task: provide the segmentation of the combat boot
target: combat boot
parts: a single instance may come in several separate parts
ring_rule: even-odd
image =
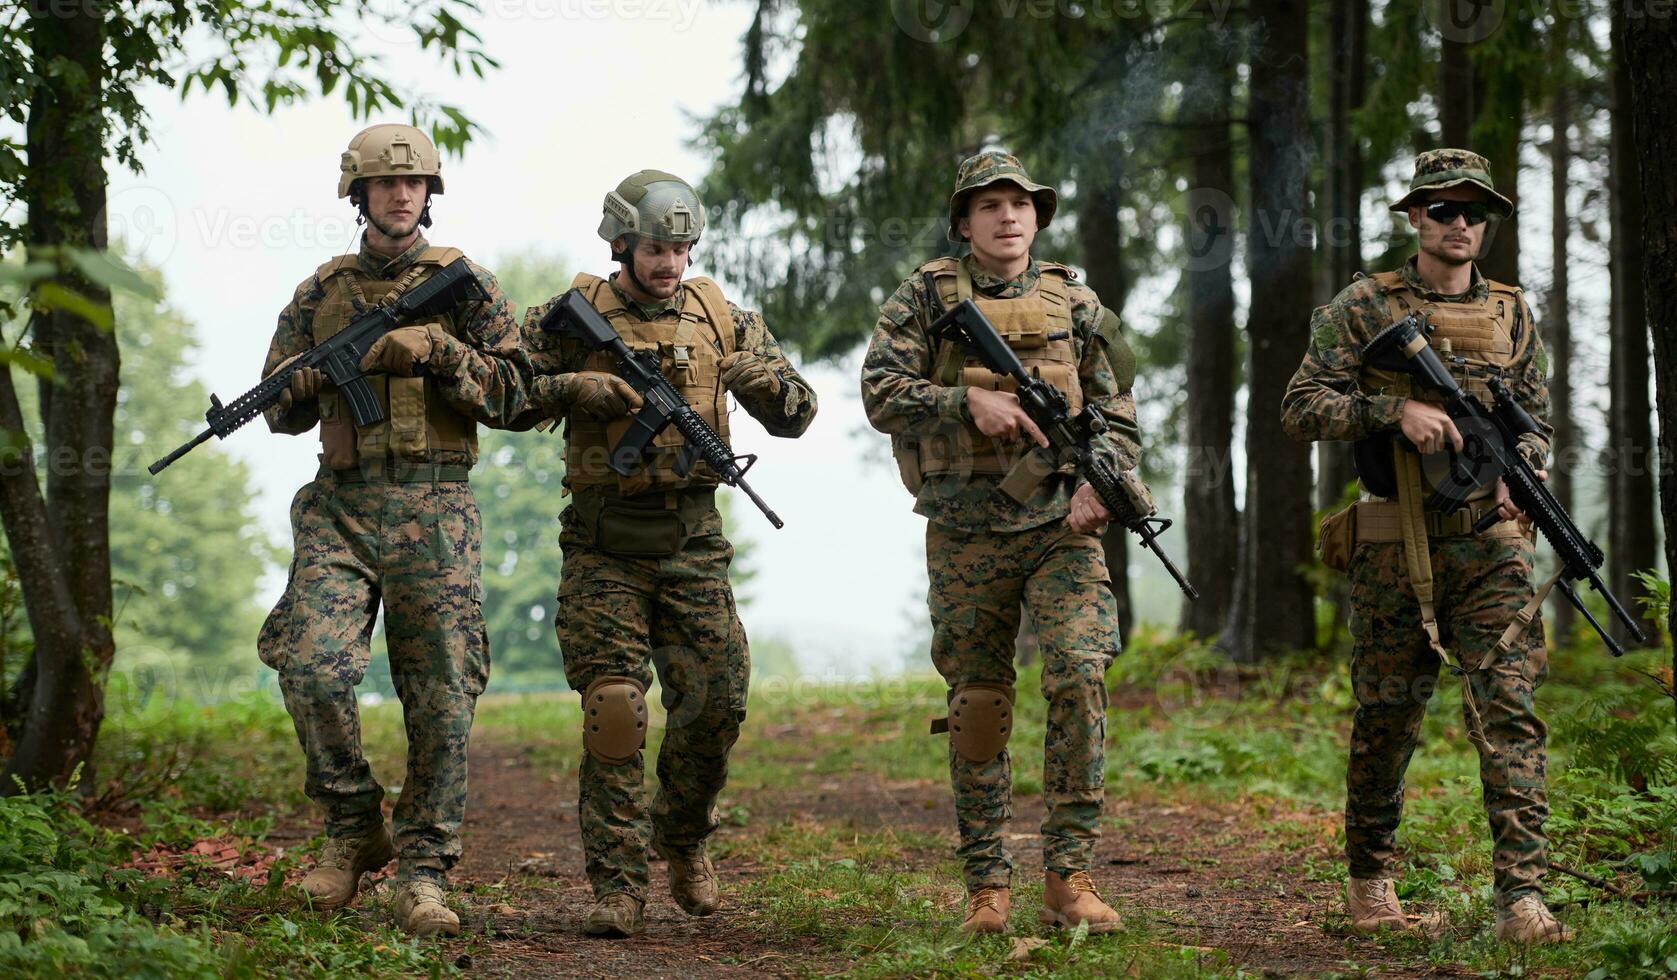
[[[1400,906],[1392,879],[1388,878],[1359,879],[1353,877],[1348,880],[1347,898],[1352,930],[1360,934],[1370,934],[1386,929],[1405,931],[1411,928],[1411,923]]]
[[[692,916],[708,916],[717,910],[720,904],[719,888],[713,866],[703,843],[691,848],[679,848],[655,843],[654,850],[667,862],[671,895],[681,909]]]
[[[363,835],[329,838],[322,848],[314,868],[302,879],[300,886],[315,909],[334,909],[345,905],[355,898],[361,876],[365,873],[383,868],[395,855],[389,831],[381,820],[376,829]]]
[[[585,919],[583,930],[585,934],[610,938],[626,938],[644,931],[644,900],[623,892],[613,892],[599,897]]]
[[[1076,871],[1063,878],[1050,870],[1046,874],[1042,910],[1038,919],[1044,925],[1073,928],[1087,923],[1088,931],[1093,934],[1106,933],[1120,929],[1122,924],[1119,914],[1101,899],[1088,872]]]
[[[970,892],[967,898],[966,914],[961,926],[961,930],[972,933],[1004,933],[1007,929],[1010,901],[1010,890],[1005,887],[988,886]]]
[[[427,876],[398,880],[394,893],[394,904],[397,922],[406,931],[418,937],[430,936],[439,932],[456,937],[460,932],[460,921],[457,914],[446,906],[444,894],[441,884]]]
[[[1551,911],[1536,893],[1528,893],[1515,901],[1507,909],[1498,909],[1494,934],[1499,941],[1524,945],[1539,945],[1566,942],[1573,938],[1573,932],[1557,920]]]

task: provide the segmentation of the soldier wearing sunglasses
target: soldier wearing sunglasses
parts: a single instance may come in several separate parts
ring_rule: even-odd
[[[1310,346],[1282,401],[1283,424],[1296,439],[1356,441],[1360,500],[1322,522],[1323,562],[1349,574],[1356,708],[1351,739],[1345,816],[1350,924],[1359,932],[1416,927],[1397,902],[1395,878],[1401,866],[1395,847],[1407,770],[1442,662],[1461,678],[1467,736],[1480,753],[1483,798],[1492,832],[1497,938],[1512,943],[1549,943],[1571,938],[1543,901],[1541,881],[1547,869],[1546,727],[1534,712],[1533,695],[1548,671],[1541,618],[1516,619],[1533,595],[1533,539],[1498,475],[1464,466],[1474,448],[1440,406],[1441,395],[1363,362],[1363,349],[1382,329],[1416,312],[1431,325],[1427,338],[1465,389],[1489,404],[1488,379],[1498,376],[1539,425],[1516,447],[1541,474],[1550,446],[1547,361],[1522,290],[1483,278],[1474,264],[1495,221],[1512,213],[1512,202],[1495,191],[1486,159],[1465,150],[1442,149],[1419,155],[1409,193],[1392,206],[1417,232],[1418,254],[1397,270],[1358,278],[1312,317]],[[1468,502],[1447,512],[1427,508],[1440,484],[1472,475]]]

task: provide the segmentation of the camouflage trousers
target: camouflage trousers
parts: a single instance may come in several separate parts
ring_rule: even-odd
[[[1359,543],[1350,563],[1353,648],[1352,675],[1357,700],[1347,773],[1346,850],[1352,876],[1360,878],[1393,876],[1396,862],[1394,837],[1401,819],[1405,772],[1416,747],[1426,707],[1438,683],[1441,664],[1421,629],[1419,609],[1409,584],[1402,543]],[[1547,675],[1547,656],[1540,616],[1500,658],[1468,676],[1488,748],[1479,746],[1483,799],[1491,828],[1496,899],[1504,907],[1527,893],[1539,892],[1547,866],[1546,727],[1534,711],[1534,693]],[[1465,536],[1432,539],[1436,613],[1443,645],[1470,667],[1492,650],[1514,615],[1533,596],[1533,545],[1524,539]]]
[[[556,627],[568,683],[580,693],[600,677],[630,677],[649,689],[656,673],[667,720],[656,764],[657,790],[649,808],[644,783],[644,751],[621,765],[605,764],[584,750],[580,766],[579,820],[589,880],[596,896],[622,891],[645,899],[648,880],[647,843],[683,849],[703,844],[719,825],[714,805],[726,782],[729,756],[745,717],[749,669],[748,647],[728,577],[733,548],[724,535],[712,491],[679,492],[680,510],[642,515],[621,511],[608,521],[617,533],[640,534],[650,525],[673,516],[682,524],[682,539],[673,555],[633,557],[601,548],[614,545],[599,528],[600,496],[585,490],[561,516],[563,558]],[[664,494],[651,494],[651,502],[662,502]]]
[[[479,511],[467,482],[338,484],[329,476],[303,486],[290,507],[296,549],[285,592],[263,626],[258,642],[261,661],[278,671],[281,690],[306,758],[306,794],[325,811],[328,836],[359,834],[379,825],[384,791],[363,754],[355,688],[365,676],[376,614],[382,602],[392,682],[403,708],[408,747],[406,773],[393,816],[399,867],[449,869],[461,854],[459,831],[466,800],[468,738],[477,697],[487,684],[490,661],[481,603]]]
[[[1042,651],[1041,691],[1047,704],[1043,789],[1045,812],[1041,828],[1045,869],[1064,875],[1090,868],[1104,796],[1105,675],[1120,647],[1116,609],[1104,557],[1096,537],[1072,532],[1062,519],[1020,532],[964,532],[928,523],[927,550],[933,663],[951,687],[973,681],[1015,683],[1014,653],[1022,606],[1029,611]],[[974,763],[960,757],[951,745],[949,758],[960,839],[959,851],[966,887],[1009,886],[1013,865],[1001,839],[1012,816],[1010,754],[1006,749],[989,762]]]

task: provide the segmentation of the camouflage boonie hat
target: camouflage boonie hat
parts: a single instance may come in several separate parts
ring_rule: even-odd
[[[1467,184],[1477,186],[1486,193],[1491,210],[1503,218],[1509,216],[1514,210],[1513,203],[1495,190],[1489,171],[1489,163],[1483,156],[1467,150],[1446,148],[1426,151],[1418,155],[1409,192],[1392,206],[1390,211],[1404,213],[1410,207],[1422,204],[1428,191]]]
[[[970,157],[961,163],[957,173],[955,189],[949,200],[949,227],[947,236],[950,241],[960,243],[968,241],[958,233],[957,220],[964,213],[967,199],[979,190],[999,182],[1008,182],[1018,185],[1032,195],[1036,206],[1038,230],[1048,226],[1057,208],[1057,193],[1053,188],[1031,181],[1019,160],[1011,154],[999,151],[984,151]]]

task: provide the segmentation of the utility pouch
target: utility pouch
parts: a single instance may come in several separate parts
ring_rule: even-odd
[[[686,540],[684,523],[676,510],[660,508],[629,507],[616,503],[606,503],[601,509],[595,524],[595,544],[601,551],[626,557],[661,558],[673,556],[680,551]]]
[[[1343,573],[1348,569],[1352,552],[1357,541],[1356,526],[1357,505],[1353,504],[1342,509],[1324,516],[1319,525],[1318,554],[1325,567]]]

